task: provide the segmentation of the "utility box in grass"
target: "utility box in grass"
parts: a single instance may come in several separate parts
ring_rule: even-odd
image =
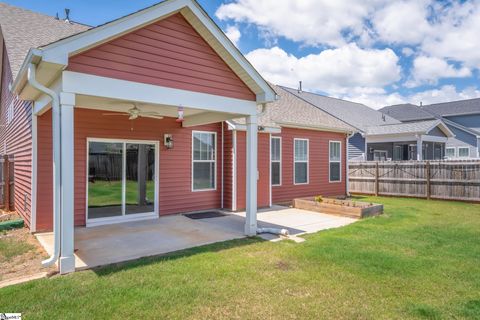
[[[361,219],[367,217],[376,216],[383,213],[383,204],[378,204],[358,201],[350,200],[342,200],[329,198],[313,197],[309,197],[307,198],[300,198],[294,199],[293,204],[295,208],[318,212],[321,213],[337,215]]]

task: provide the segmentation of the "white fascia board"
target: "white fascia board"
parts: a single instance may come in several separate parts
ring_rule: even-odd
[[[426,131],[427,134],[436,127],[439,127],[442,132],[448,137],[453,137],[455,136],[451,130],[440,120],[439,120],[427,130]]]
[[[256,102],[196,92],[166,87],[98,76],[75,72],[68,71],[64,71],[62,78],[62,91],[71,93],[129,101],[146,103],[167,105],[176,107],[181,106],[196,109],[234,114],[240,114],[244,116],[257,114],[257,106]]]
[[[448,119],[445,118],[441,120],[448,126],[449,125],[450,125],[469,134],[474,136],[478,138],[480,138],[480,132],[477,132],[477,131],[464,126]]]

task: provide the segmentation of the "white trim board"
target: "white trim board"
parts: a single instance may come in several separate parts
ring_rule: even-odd
[[[195,109],[234,114],[251,115],[256,115],[257,111],[257,106],[256,102],[196,92],[166,87],[104,77],[69,71],[64,71],[62,85],[63,92],[92,96],[154,104],[168,105],[174,107],[182,106]]]

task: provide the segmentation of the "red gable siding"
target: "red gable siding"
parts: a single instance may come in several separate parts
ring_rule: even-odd
[[[75,108],[75,226],[85,225],[86,205],[86,162],[87,138],[98,138],[150,140],[160,142],[159,163],[159,210],[161,215],[220,208],[221,192],[221,156],[217,161],[217,191],[191,192],[191,148],[192,130],[217,131],[217,146],[221,148],[221,123],[191,128],[184,128],[172,118],[168,118],[161,120],[145,118],[140,118],[132,122],[126,117],[115,117],[115,121],[102,115],[103,111]],[[49,111],[38,118],[39,128],[38,144],[42,146],[39,150],[38,157],[38,185],[37,226],[39,230],[50,230],[52,223],[52,177],[51,154],[51,112]],[[166,132],[174,135],[174,148],[168,151],[163,145],[163,137]]]
[[[162,20],[71,58],[69,62],[68,70],[119,79],[199,92],[247,100],[255,101],[255,95],[218,55],[186,20],[182,15],[179,13]]]
[[[19,100],[10,93],[9,86],[13,79],[8,58],[5,49],[2,43],[3,55],[1,80],[0,115],[0,155],[6,155],[13,156],[14,160],[14,190],[14,209],[24,218],[26,226],[30,226],[31,196],[32,132],[32,110],[31,103]],[[7,124],[7,117],[8,109],[12,102],[14,111],[12,121]]]

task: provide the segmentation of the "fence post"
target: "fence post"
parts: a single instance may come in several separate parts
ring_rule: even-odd
[[[10,167],[9,169],[10,164],[9,160],[8,155],[4,155],[4,159],[3,166],[2,171],[3,169],[4,185],[4,207],[6,211],[10,211]]]
[[[431,184],[430,161],[427,161],[426,164],[426,185],[427,199],[430,200],[431,196]]]
[[[375,196],[378,196],[379,194],[379,165],[378,160],[375,165]]]

